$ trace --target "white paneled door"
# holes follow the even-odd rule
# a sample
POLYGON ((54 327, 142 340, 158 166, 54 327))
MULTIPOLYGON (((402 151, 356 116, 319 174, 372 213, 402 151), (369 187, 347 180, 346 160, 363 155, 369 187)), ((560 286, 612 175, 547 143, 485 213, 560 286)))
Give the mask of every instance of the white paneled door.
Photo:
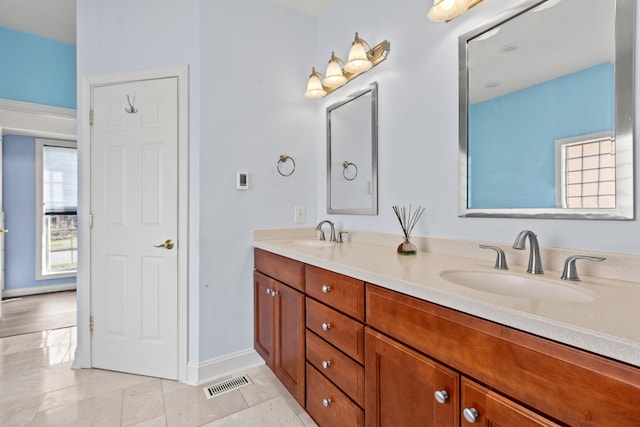
POLYGON ((92 366, 99 368, 172 379, 178 376, 178 85, 177 78, 155 79, 92 87, 91 208, 92 217, 91 240, 91 266, 92 366))

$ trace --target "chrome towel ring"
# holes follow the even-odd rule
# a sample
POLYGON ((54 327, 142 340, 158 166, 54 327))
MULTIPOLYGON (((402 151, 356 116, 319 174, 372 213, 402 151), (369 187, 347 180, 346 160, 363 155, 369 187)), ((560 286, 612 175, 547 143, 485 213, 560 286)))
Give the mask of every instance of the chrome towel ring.
POLYGON ((358 173, 358 169, 356 164, 351 162, 345 161, 343 163, 343 176, 346 180, 351 181, 352 181, 357 177, 358 173), (347 176, 347 172, 349 168, 350 168, 353 167, 353 171, 351 173, 352 176, 350 177, 347 176))
POLYGON ((288 155, 282 154, 279 159, 277 165, 277 169, 279 174, 286 177, 292 175, 295 170, 296 166, 294 159, 288 155), (292 164, 292 167, 290 171, 291 172, 286 173, 281 170, 281 166, 289 161, 290 160, 292 164))

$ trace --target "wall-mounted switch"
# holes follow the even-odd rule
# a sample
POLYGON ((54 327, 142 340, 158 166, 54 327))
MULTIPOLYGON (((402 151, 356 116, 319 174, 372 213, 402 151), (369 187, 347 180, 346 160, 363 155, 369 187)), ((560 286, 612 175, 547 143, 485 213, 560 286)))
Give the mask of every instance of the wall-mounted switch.
POLYGON ((305 208, 304 206, 294 206, 294 223, 298 223, 301 224, 305 223, 306 219, 306 215, 305 208))
POLYGON ((236 188, 239 190, 247 190, 249 187, 248 177, 248 173, 246 172, 239 172, 239 170, 236 174, 236 188))

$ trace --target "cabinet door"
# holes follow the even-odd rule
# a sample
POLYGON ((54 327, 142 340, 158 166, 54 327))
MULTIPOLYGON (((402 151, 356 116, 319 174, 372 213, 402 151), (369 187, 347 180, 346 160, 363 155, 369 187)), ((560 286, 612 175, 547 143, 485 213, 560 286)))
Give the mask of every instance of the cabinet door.
POLYGON ((261 273, 256 271, 254 275, 254 348, 261 356, 269 367, 274 371, 275 355, 275 299, 273 296, 273 290, 275 286, 275 281, 261 273))
POLYGON ((365 375, 365 406, 367 427, 406 427, 423 426, 446 427, 458 426, 460 422, 459 405, 459 375, 455 372, 379 333, 367 328, 365 335, 366 370, 365 375), (435 398, 435 392, 439 392, 443 403, 439 403, 435 398))
POLYGON ((279 282, 275 282, 276 316, 276 332, 275 373, 281 381, 300 403, 304 406, 305 385, 305 297, 302 293, 279 282))
POLYGON ((462 411, 465 411, 462 421, 462 426, 470 426, 471 424, 490 427, 509 427, 513 426, 524 427, 538 427, 542 426, 551 427, 559 427, 560 425, 555 423, 480 385, 470 380, 462 377, 462 411))

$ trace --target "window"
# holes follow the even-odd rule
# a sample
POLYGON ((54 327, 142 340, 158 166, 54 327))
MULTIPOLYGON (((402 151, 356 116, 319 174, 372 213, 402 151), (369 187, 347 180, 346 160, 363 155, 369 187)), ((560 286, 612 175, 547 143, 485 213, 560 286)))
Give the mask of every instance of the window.
POLYGON ((36 274, 38 279, 47 279, 51 278, 75 276, 77 269, 77 151, 75 142, 37 139, 36 145, 36 274))
POLYGON ((557 147, 559 151, 560 165, 559 173, 561 182, 561 206, 567 208, 599 208, 612 209, 616 208, 615 189, 616 180, 615 171, 616 162, 615 155, 615 140, 608 134, 598 134, 564 139, 557 141, 557 147))

